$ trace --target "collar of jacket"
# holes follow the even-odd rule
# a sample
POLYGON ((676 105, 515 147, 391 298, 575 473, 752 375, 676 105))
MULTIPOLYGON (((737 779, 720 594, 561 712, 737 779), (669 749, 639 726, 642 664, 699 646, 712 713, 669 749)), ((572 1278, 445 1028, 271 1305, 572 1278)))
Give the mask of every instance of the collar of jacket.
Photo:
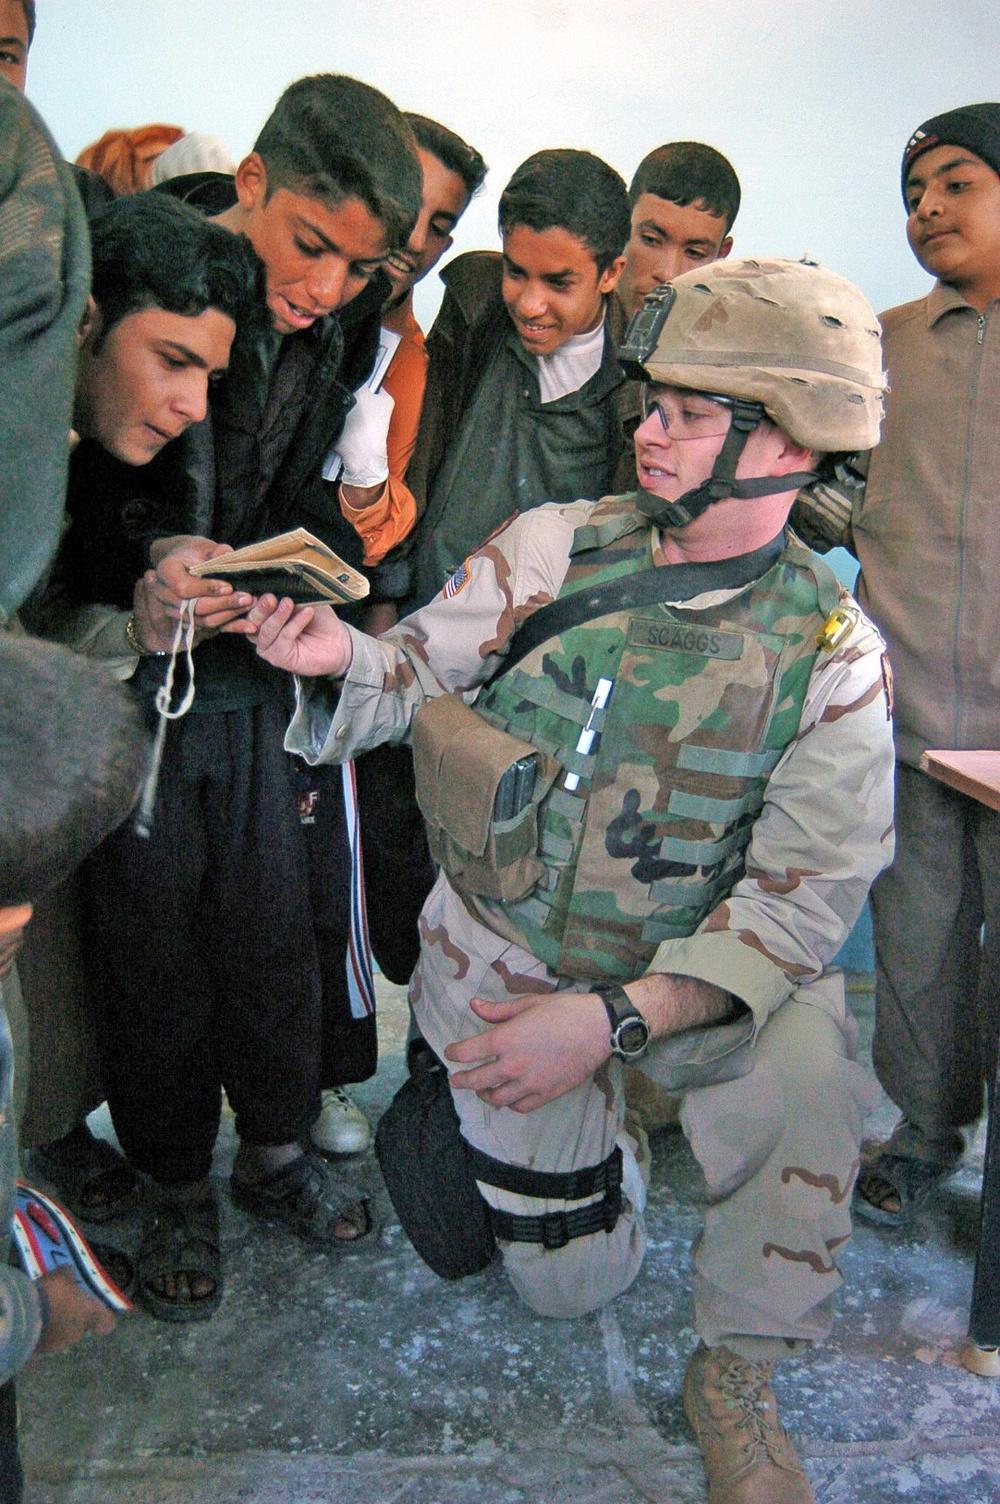
MULTIPOLYGON (((502 305, 502 283, 503 273, 502 254, 492 251, 477 251, 460 254, 439 273, 466 322, 471 326, 495 316, 499 304, 509 327, 509 319, 502 305)), ((605 362, 609 359, 608 342, 616 348, 622 341, 630 317, 615 292, 605 298, 605 362)))
POLYGON ((979 312, 969 303, 957 289, 938 280, 926 298, 927 328, 933 328, 946 314, 957 311, 968 311, 978 320, 980 316, 979 312))
POLYGON ((650 537, 650 547, 654 546, 656 531, 652 526, 648 517, 640 512, 637 505, 638 492, 605 496, 596 503, 586 522, 576 528, 570 549, 571 558, 596 548, 605 548, 611 543, 632 533, 642 532, 650 537))

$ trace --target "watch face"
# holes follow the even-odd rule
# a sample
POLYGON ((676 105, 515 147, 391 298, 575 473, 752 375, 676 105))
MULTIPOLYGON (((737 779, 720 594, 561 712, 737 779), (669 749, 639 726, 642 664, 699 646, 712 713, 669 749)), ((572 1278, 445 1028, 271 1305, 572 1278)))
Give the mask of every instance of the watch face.
POLYGON ((632 1018, 626 1020, 620 1024, 618 1031, 618 1044, 623 1053, 629 1056, 642 1054, 649 1040, 649 1026, 644 1020, 632 1018))

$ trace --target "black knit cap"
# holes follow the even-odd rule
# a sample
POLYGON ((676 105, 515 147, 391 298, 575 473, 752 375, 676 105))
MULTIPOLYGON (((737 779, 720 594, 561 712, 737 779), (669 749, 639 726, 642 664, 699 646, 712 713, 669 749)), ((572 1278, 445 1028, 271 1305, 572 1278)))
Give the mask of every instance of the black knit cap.
POLYGON ((949 145, 963 148, 975 154, 1000 175, 1000 103, 988 102, 958 108, 933 117, 922 124, 911 136, 904 151, 901 167, 901 184, 905 203, 907 177, 914 161, 924 152, 940 145, 949 145))

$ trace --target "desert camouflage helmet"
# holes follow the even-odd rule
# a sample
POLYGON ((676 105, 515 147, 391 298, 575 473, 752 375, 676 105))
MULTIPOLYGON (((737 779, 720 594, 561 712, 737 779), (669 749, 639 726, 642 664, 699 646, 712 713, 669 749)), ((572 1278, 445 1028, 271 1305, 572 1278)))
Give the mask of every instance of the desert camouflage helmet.
POLYGON ((882 367, 879 323, 867 299, 851 282, 811 261, 727 259, 690 272, 654 292, 630 326, 621 355, 627 370, 645 380, 760 403, 767 415, 794 441, 822 453, 871 449, 878 442, 885 377, 882 367), (657 298, 666 315, 657 322, 653 314, 657 298), (641 324, 646 314, 645 342, 641 324))

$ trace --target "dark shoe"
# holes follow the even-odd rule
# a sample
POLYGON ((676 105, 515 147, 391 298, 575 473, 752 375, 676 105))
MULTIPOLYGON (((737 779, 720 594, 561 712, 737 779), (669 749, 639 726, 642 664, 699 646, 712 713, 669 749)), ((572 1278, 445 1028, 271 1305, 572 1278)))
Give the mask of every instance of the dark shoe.
POLYGON ((213 1196, 206 1200, 174 1195, 165 1186, 151 1186, 148 1193, 137 1265, 137 1297, 142 1306, 158 1319, 181 1323, 208 1319, 220 1306, 223 1289, 218 1206, 213 1196), (179 1278, 189 1291, 172 1296, 154 1284, 179 1278), (189 1282, 196 1278, 210 1281, 212 1288, 203 1295, 191 1295, 189 1282))
POLYGON ((709 1485, 709 1504, 816 1504, 814 1494, 795 1451, 780 1422, 771 1383, 773 1362, 749 1362, 722 1346, 710 1349, 699 1343, 688 1367, 683 1386, 684 1409, 703 1454, 709 1485))
POLYGON ((934 1187, 951 1173, 950 1169, 931 1162, 897 1154, 885 1146, 861 1164, 855 1188, 853 1209, 856 1216, 867 1223, 881 1227, 900 1228, 907 1227, 934 1187))
POLYGON ((371 1238, 376 1226, 368 1198, 360 1195, 356 1185, 335 1175, 328 1164, 316 1153, 308 1149, 278 1172, 257 1183, 233 1177, 230 1183, 233 1203, 240 1209, 267 1220, 282 1222, 301 1237, 330 1249, 353 1250, 371 1238), (357 1236, 345 1237, 336 1233, 337 1225, 345 1220, 357 1226, 357 1236))
POLYGON ((26 1153, 26 1161, 33 1174, 39 1175, 56 1188, 60 1197, 77 1217, 92 1223, 104 1223, 123 1216, 135 1206, 137 1178, 132 1168, 108 1141, 95 1137, 85 1123, 81 1124, 65 1137, 46 1145, 37 1146, 26 1153))

